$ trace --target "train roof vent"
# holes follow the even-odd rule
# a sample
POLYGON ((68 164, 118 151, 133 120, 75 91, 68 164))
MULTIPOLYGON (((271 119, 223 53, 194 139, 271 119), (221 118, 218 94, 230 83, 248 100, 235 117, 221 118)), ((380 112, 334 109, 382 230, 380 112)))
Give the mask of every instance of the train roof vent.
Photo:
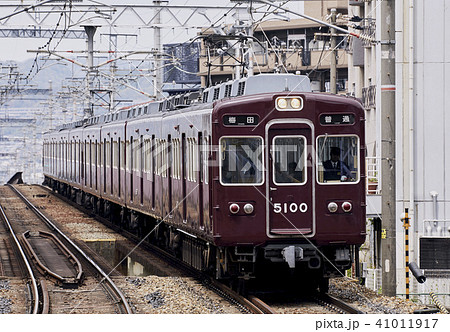
POLYGON ((214 95, 213 100, 215 100, 219 99, 220 89, 220 87, 216 87, 215 89, 214 87, 214 95))
POLYGON ((240 82, 239 83, 237 92, 237 96, 243 95, 244 94, 246 81, 242 81, 240 82))
POLYGON ((225 87, 224 97, 230 97, 231 95, 232 88, 232 84, 226 84, 225 87))
POLYGON ((208 100, 209 90, 206 91, 206 89, 203 93, 203 101, 205 104, 208 100))

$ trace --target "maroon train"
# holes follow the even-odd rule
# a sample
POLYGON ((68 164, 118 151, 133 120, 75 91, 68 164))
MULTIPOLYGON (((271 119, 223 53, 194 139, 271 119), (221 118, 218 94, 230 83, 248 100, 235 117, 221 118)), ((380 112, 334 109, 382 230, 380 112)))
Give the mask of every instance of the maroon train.
POLYGON ((147 240, 159 244, 196 268, 213 272, 217 278, 249 279, 270 271, 291 271, 319 282, 325 288, 329 277, 339 275, 351 266, 354 250, 365 241, 365 171, 364 112, 359 102, 353 98, 310 92, 309 81, 305 76, 288 74, 262 74, 205 89, 201 94, 193 93, 172 97, 164 101, 150 102, 63 126, 44 135, 43 159, 45 183, 62 194, 108 218, 113 222, 147 240))

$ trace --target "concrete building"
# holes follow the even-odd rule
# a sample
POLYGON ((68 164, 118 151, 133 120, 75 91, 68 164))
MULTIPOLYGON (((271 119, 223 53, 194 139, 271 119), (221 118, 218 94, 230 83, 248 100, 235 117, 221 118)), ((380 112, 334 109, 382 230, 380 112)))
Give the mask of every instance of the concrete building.
MULTIPOLYGON (((409 261, 418 263, 428 280, 420 285, 411 274, 410 278, 410 295, 424 303, 432 303, 428 292, 435 292, 442 303, 450 305, 450 215, 450 177, 446 172, 450 167, 450 146, 447 139, 450 117, 446 115, 446 107, 450 101, 448 90, 450 83, 450 35, 447 31, 450 20, 450 8, 447 0, 397 0, 395 4, 395 53, 396 67, 394 87, 396 92, 395 125, 396 216, 398 221, 396 228, 396 295, 404 297, 406 292, 405 261, 406 256, 405 231, 401 219, 406 207, 410 216, 409 241, 409 261)), ((381 59, 393 55, 381 53, 379 27, 391 18, 380 16, 379 0, 349 1, 349 14, 363 18, 360 25, 369 31, 375 30, 375 38, 380 43, 360 46, 354 40, 349 57, 349 92, 363 99, 366 108, 368 155, 379 161, 381 141, 381 120, 379 72, 381 59)), ((377 261, 367 259, 368 282, 373 289, 383 287, 377 279, 386 267, 379 259, 380 251, 372 245, 377 239, 370 239, 368 256, 377 255, 377 261)), ((377 201, 368 199, 368 208, 374 221, 379 216, 380 210, 376 205, 377 201), (372 212, 370 204, 374 205, 372 212)), ((384 175, 377 171, 377 176, 381 181, 384 175)), ((371 236, 376 237, 378 232, 373 232, 371 236)))
MULTIPOLYGON (((329 91, 329 75, 331 57, 329 29, 312 21, 304 19, 292 19, 288 21, 274 20, 264 21, 255 25, 250 29, 250 20, 238 22, 241 29, 246 31, 246 34, 257 38, 259 42, 251 41, 251 51, 246 50, 244 55, 237 53, 236 40, 225 40, 226 34, 236 34, 236 27, 229 27, 221 31, 205 30, 204 34, 222 33, 222 36, 203 41, 201 50, 199 74, 202 79, 202 86, 208 86, 208 72, 211 77, 209 84, 214 84, 235 78, 239 75, 247 75, 250 71, 255 74, 273 72, 289 72, 294 73, 299 71, 303 74, 309 74, 311 79, 314 91, 329 91), (239 67, 239 61, 241 56, 246 64, 250 60, 251 68, 239 67), (212 45, 208 51, 205 43, 212 45)), ((348 5, 348 0, 330 1, 304 1, 304 14, 323 20, 327 20, 332 8, 337 8, 337 17, 336 24, 346 27, 347 21, 343 18, 347 15, 348 5)), ((348 58, 346 54, 347 48, 347 38, 342 34, 337 36, 337 90, 341 93, 346 93, 348 58)))

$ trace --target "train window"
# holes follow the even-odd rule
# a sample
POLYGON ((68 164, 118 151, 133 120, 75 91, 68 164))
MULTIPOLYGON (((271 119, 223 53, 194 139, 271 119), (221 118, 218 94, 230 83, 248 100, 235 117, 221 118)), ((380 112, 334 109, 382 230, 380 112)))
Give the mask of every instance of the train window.
POLYGON ((180 179, 181 169, 181 162, 180 157, 181 159, 180 150, 180 140, 178 139, 173 139, 172 142, 172 177, 175 179, 180 179))
POLYGON ((263 172, 263 139, 260 137, 222 137, 220 140, 221 157, 220 158, 220 180, 223 185, 260 185, 264 183, 263 172))
POLYGON ((106 163, 107 167, 109 167, 111 163, 110 161, 110 157, 111 153, 110 154, 111 149, 110 151, 111 148, 110 143, 111 145, 110 141, 107 141, 106 144, 106 163))
POLYGON ((156 139, 156 167, 155 169, 156 175, 162 175, 163 173, 163 140, 159 139, 156 139))
POLYGON ((306 162, 306 155, 305 151, 306 141, 305 137, 301 136, 276 136, 273 140, 272 152, 273 162, 273 180, 276 185, 300 185, 306 183, 306 177, 307 173, 305 168, 306 162))
POLYGON ((160 160, 160 141, 159 139, 155 139, 154 154, 154 159, 155 163, 154 166, 154 171, 155 175, 159 175, 161 161, 160 160))
MULTIPOLYGON (((152 156, 151 151, 151 138, 148 138, 144 140, 144 159, 145 169, 146 173, 151 173, 152 156)), ((150 176, 149 178, 147 174, 147 179, 150 180, 150 176)))
POLYGON ((141 152, 140 141, 138 138, 134 140, 133 146, 134 156, 133 158, 134 162, 133 167, 133 171, 138 172, 139 172, 139 168, 141 167, 141 152))
POLYGON ((205 136, 204 138, 203 157, 204 176, 204 183, 207 184, 208 184, 209 174, 209 167, 208 163, 209 151, 209 146, 210 136, 205 136))
POLYGON ((102 155, 101 150, 102 152, 102 142, 100 141, 96 141, 97 151, 96 158, 98 162, 98 166, 101 167, 103 166, 103 162, 102 155))
POLYGON ((352 135, 325 135, 317 137, 317 178, 319 183, 329 183, 333 184, 340 183, 354 183, 359 182, 359 157, 359 137, 352 135))
POLYGON ((113 160, 112 162, 113 168, 118 168, 119 164, 119 146, 118 141, 113 141, 113 160))
MULTIPOLYGON (((130 140, 127 140, 126 143, 126 152, 125 150, 126 156, 125 155, 126 162, 126 171, 128 172, 130 171, 131 161, 131 145, 130 140)), ((132 140, 132 137, 131 138, 132 140)))
POLYGON ((197 172, 199 168, 198 163, 198 157, 197 140, 194 138, 187 138, 187 156, 186 154, 187 160, 187 180, 191 182, 197 182, 197 172))
POLYGON ((162 162, 161 166, 162 168, 162 177, 167 177, 168 166, 169 164, 168 158, 168 154, 167 141, 165 140, 161 140, 161 144, 162 162))

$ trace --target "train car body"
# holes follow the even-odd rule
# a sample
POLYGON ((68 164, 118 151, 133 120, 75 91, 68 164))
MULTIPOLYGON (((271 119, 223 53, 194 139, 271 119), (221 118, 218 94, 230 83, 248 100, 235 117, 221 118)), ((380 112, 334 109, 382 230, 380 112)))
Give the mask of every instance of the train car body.
POLYGON ((46 182, 49 186, 141 236, 158 243, 198 269, 210 270, 219 278, 251 278, 274 266, 297 270, 323 279, 340 274, 351 266, 353 250, 365 241, 364 112, 359 102, 352 98, 310 92, 308 78, 297 75, 270 75, 262 74, 243 80, 230 82, 204 90, 202 96, 193 95, 177 96, 163 102, 154 102, 123 110, 114 115, 105 115, 86 123, 64 127, 45 135, 43 163, 46 182))

